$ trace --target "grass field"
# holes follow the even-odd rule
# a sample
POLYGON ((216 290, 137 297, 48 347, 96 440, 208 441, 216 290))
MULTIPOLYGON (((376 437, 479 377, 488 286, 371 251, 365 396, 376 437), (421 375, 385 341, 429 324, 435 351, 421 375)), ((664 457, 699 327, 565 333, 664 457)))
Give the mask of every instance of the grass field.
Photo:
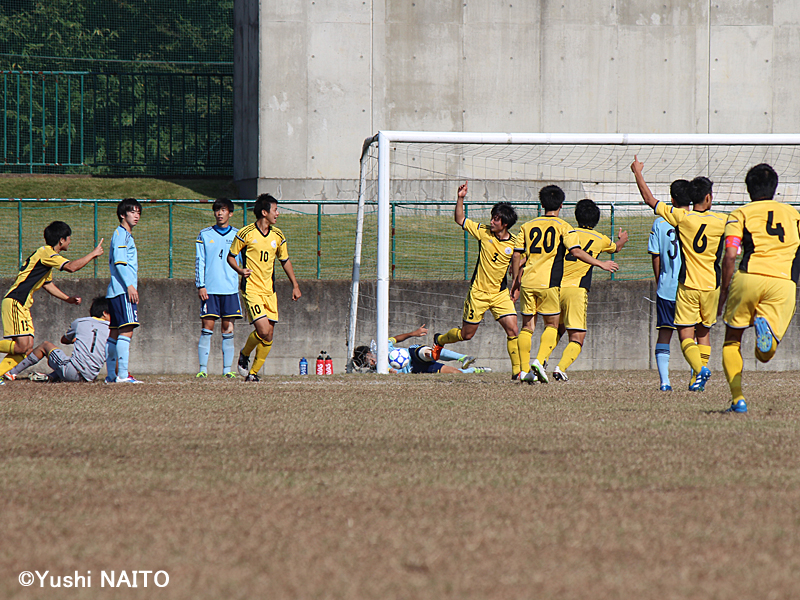
POLYGON ((800 503, 798 373, 745 373, 749 415, 722 414, 729 398, 723 378, 713 378, 704 394, 657 392, 655 372, 577 373, 569 383, 517 387, 502 374, 471 376, 403 376, 265 377, 261 384, 155 376, 139 387, 15 382, 0 389, 0 598, 340 598, 344 599, 537 598, 615 599, 714 598, 797 598, 800 594, 800 503), (100 571, 166 570, 169 586, 122 592, 100 587, 100 571), (63 575, 92 571, 91 589, 57 591, 19 585, 17 576, 24 570, 63 575))

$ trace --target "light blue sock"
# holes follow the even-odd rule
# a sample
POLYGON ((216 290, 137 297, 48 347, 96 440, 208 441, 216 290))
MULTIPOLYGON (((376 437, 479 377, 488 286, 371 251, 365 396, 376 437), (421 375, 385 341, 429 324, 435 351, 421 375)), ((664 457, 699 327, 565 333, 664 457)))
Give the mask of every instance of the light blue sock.
POLYGON ((669 372, 670 348, 670 344, 665 344, 657 343, 655 349, 655 355, 657 367, 661 383, 661 385, 670 385, 669 372))
POLYGON ((449 361, 460 360, 466 356, 453 351, 446 348, 443 348, 441 352, 439 360, 445 361, 449 361))
POLYGON ((458 370, 462 372, 463 373, 474 373, 475 371, 475 367, 468 367, 470 368, 463 369, 463 368, 458 370))
POLYGON ((209 357, 211 342, 211 337, 214 331, 202 328, 198 344, 198 350, 199 368, 200 372, 207 372, 208 359, 209 357))
POLYGON ((117 340, 109 337, 107 340, 106 349, 106 355, 107 377, 112 380, 116 378, 117 364, 117 340))
POLYGON ((131 338, 121 335, 117 338, 117 365, 118 363, 117 376, 118 379, 127 379, 129 376, 128 370, 129 356, 129 351, 131 338))
POLYGON ((223 369, 223 374, 228 374, 231 370, 233 359, 235 353, 234 340, 234 333, 223 333, 222 336, 223 369))

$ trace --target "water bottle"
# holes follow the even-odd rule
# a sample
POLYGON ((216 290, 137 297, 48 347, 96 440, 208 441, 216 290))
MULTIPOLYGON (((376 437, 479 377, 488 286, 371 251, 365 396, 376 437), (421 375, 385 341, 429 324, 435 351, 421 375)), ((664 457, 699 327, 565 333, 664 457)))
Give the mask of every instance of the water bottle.
POLYGON ((324 375, 325 370, 324 361, 323 350, 318 357, 316 361, 316 375, 324 375))
POLYGON ((304 357, 300 359, 299 367, 299 371, 301 376, 304 375, 308 375, 308 363, 307 359, 304 357))
POLYGON ((331 357, 326 353, 325 352, 324 366, 326 375, 332 375, 333 373, 333 362, 331 357))

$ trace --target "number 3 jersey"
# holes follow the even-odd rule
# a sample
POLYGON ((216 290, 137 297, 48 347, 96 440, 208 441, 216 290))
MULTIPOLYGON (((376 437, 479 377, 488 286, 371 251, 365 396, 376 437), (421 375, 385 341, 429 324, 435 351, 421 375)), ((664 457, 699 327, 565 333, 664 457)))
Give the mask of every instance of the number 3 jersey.
POLYGON ((659 216, 653 223, 648 242, 648 253, 660 256, 660 271, 658 275, 657 290, 657 295, 662 298, 674 302, 677 294, 678 279, 682 263, 679 250, 679 243, 675 228, 659 216))
POLYGON ((700 290, 713 290, 720 286, 720 263, 723 246, 723 237, 727 215, 710 211, 692 211, 659 202, 655 206, 654 212, 676 228, 679 240, 682 263, 678 281, 689 289, 700 290))
POLYGON ((234 227, 220 228, 215 225, 201 230, 196 241, 196 279, 195 284, 198 289, 205 287, 208 294, 221 295, 227 295, 236 294, 238 290, 238 275, 227 262, 227 257, 232 243, 238 231, 234 227))
POLYGON ((289 260, 286 238, 277 227, 270 227, 266 234, 261 232, 255 222, 244 227, 238 231, 231 245, 229 253, 235 256, 241 254, 241 267, 253 271, 249 277, 241 279, 241 291, 247 295, 270 295, 274 293, 274 267, 276 258, 282 262, 289 260))
POLYGON ((742 256, 739 269, 744 272, 797 281, 800 274, 800 259, 797 254, 800 243, 800 236, 798 229, 800 214, 796 209, 786 204, 773 200, 757 200, 737 209, 728 215, 725 236, 739 237, 742 241, 742 256))
POLYGON ((471 281, 471 286, 477 291, 494 294, 507 288, 506 274, 511 261, 516 243, 516 238, 510 235, 507 240, 498 240, 488 227, 466 218, 463 223, 462 228, 479 241, 479 255, 471 281))
POLYGON ((516 250, 525 254, 526 260, 521 281, 521 287, 528 289, 545 289, 555 287, 560 287, 564 270, 564 262, 566 253, 573 248, 581 246, 579 237, 575 228, 567 222, 559 217, 553 216, 540 216, 524 224, 518 237, 516 250))

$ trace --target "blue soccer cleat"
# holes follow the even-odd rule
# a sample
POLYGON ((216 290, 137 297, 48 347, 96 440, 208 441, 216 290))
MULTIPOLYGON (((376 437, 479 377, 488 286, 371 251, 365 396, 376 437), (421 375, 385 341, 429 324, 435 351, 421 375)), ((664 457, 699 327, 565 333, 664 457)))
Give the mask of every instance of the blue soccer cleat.
POLYGON ((700 371, 699 371, 695 380, 689 387, 689 391, 704 391, 705 383, 710 379, 711 375, 711 371, 705 366, 703 366, 700 371))
POLYGON ((754 318, 754 323, 756 334, 756 346, 760 352, 767 353, 772 350, 774 337, 768 323, 764 318, 759 316, 754 318))
POLYGON ((662 384, 659 389, 661 390, 659 391, 672 391, 672 389, 671 385, 667 384, 662 384))
POLYGON ((741 399, 736 402, 731 404, 730 408, 727 408, 725 412, 732 413, 747 413, 748 411, 747 405, 744 399, 741 399))

